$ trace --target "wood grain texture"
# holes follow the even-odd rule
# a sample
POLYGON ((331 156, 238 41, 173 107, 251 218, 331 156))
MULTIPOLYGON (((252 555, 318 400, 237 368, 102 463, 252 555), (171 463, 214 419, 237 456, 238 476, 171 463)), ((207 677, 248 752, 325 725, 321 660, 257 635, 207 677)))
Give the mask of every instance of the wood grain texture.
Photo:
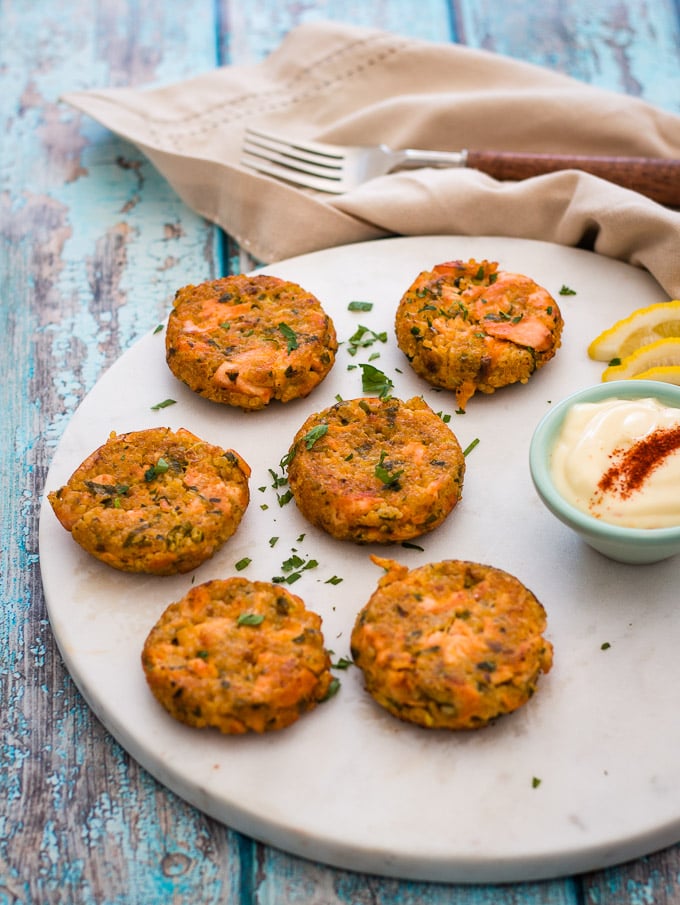
POLYGON ((191 4, 177 0, 36 0, 0 4, 0 275, 0 328, 5 341, 0 363, 0 403, 4 441, 0 448, 2 550, 0 554, 0 687, 3 770, 0 775, 0 905, 224 903, 239 905, 568 905, 680 901, 680 847, 585 877, 499 887, 410 883, 363 876, 306 862, 249 840, 191 808, 151 778, 115 742, 86 705, 62 665, 46 616, 36 555, 40 497, 52 453, 75 407, 111 362, 165 316, 176 287, 242 268, 245 259, 234 244, 186 208, 138 151, 58 103, 61 92, 97 86, 155 84, 177 80, 220 64, 262 59, 296 23, 323 18, 375 26, 426 39, 463 42, 552 67, 600 85, 640 96, 669 109, 680 109, 677 69, 680 46, 678 7, 670 0, 549 0, 545 2, 490 0, 375 0, 228 0, 191 4))
POLYGON ((1 577, 3 658, 0 679, 4 774, 1 791, 0 902, 41 903, 191 901, 200 888, 208 901, 239 900, 239 836, 205 818, 162 789, 117 746, 83 702, 62 665, 47 625, 37 561, 37 514, 44 479, 54 446, 77 403, 120 353, 164 316, 177 284, 213 275, 218 262, 214 230, 185 208, 138 152, 59 106, 58 94, 73 87, 152 82, 214 66, 214 23, 212 15, 202 21, 178 2, 85 4, 4 4, 0 10, 3 144, 1 150, 0 267, 3 277, 1 316, 5 345, 0 383, 6 443, 2 449, 2 474, 7 476, 2 496, 3 554, 1 577))

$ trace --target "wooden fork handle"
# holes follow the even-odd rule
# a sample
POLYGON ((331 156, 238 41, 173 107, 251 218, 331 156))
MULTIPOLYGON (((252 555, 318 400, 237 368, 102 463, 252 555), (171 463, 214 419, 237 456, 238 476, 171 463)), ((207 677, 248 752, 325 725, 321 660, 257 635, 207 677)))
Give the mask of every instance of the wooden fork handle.
POLYGON ((567 169, 575 169, 586 172, 640 193, 664 205, 671 207, 680 207, 680 160, 676 159, 633 157, 594 157, 583 155, 560 155, 468 150, 466 166, 477 169, 499 180, 517 180, 567 169))

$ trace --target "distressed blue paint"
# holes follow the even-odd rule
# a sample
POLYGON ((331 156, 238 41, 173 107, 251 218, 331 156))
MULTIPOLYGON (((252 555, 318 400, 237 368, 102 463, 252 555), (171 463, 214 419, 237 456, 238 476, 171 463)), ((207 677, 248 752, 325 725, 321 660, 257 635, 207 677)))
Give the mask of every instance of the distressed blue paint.
POLYGON ((306 2, 276 3, 269 0, 249 0, 249 3, 236 2, 228 4, 230 33, 223 37, 224 59, 232 63, 244 63, 259 59, 272 51, 291 28, 302 23, 325 20, 345 22, 360 26, 382 28, 399 34, 422 39, 446 42, 455 39, 455 32, 452 28, 453 21, 448 0, 419 0, 418 4, 409 0, 374 0, 370 3, 360 0, 310 0, 306 2))
POLYGON ((589 4, 568 0, 545 0, 529 12, 525 5, 515 3, 499 4, 491 0, 459 0, 459 30, 466 43, 558 70, 601 87, 641 97, 661 107, 674 111, 680 110, 680 77, 678 73, 680 54, 680 30, 677 0, 658 0, 652 4, 639 0, 623 3, 618 0, 604 0, 589 4))

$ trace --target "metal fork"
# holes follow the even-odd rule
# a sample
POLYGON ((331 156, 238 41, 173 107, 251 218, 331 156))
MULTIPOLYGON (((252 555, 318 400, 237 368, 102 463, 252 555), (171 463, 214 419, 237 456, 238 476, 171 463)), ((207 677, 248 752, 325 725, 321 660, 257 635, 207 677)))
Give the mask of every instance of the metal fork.
POLYGON ((393 150, 383 144, 372 147, 349 147, 310 141, 291 140, 283 136, 249 127, 245 133, 241 161, 243 165, 281 180, 327 193, 340 194, 376 177, 398 170, 423 167, 450 168, 468 167, 479 170, 499 180, 517 180, 567 169, 578 169, 639 192, 663 204, 673 207, 680 207, 680 160, 661 158, 518 153, 481 150, 438 151, 414 149, 393 150))

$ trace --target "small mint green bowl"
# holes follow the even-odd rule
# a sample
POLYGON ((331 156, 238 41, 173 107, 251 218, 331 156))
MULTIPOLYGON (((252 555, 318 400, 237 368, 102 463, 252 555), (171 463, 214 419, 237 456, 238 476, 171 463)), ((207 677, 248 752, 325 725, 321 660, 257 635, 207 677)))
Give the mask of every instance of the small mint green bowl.
POLYGON ((575 392, 558 403, 544 416, 535 429, 530 445, 529 460, 531 476, 538 495, 547 508, 562 522, 573 530, 590 546, 610 559, 629 564, 643 564, 661 561, 680 553, 680 526, 651 529, 642 529, 609 524, 586 513, 570 504, 555 488, 551 473, 551 454, 567 412, 576 403, 600 402, 611 398, 626 399, 655 398, 662 404, 680 409, 680 386, 655 381, 631 379, 598 384, 575 392))

